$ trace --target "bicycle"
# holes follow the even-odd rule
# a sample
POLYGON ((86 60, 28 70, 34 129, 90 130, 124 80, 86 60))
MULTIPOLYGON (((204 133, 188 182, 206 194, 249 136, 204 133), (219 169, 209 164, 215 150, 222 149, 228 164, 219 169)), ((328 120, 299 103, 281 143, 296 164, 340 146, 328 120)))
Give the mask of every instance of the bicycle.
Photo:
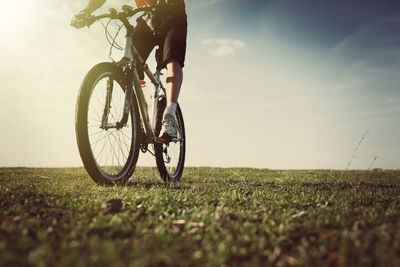
MULTIPOLYGON (((186 141, 184 123, 181 109, 178 103, 176 114, 178 136, 173 139, 158 138, 161 128, 163 113, 166 107, 165 90, 160 78, 162 74, 158 67, 154 75, 132 44, 132 38, 127 34, 125 41, 124 56, 120 62, 103 62, 96 65, 87 73, 80 88, 76 107, 75 124, 76 136, 79 152, 85 169, 94 182, 103 185, 124 185, 133 174, 139 157, 139 150, 144 153, 148 152, 155 156, 157 168, 162 179, 166 182, 180 180, 184 166, 186 141), (146 102, 137 71, 137 64, 141 64, 146 75, 154 86, 153 118, 150 120, 146 102)), ((130 24, 129 19, 139 12, 153 12, 149 7, 134 9, 130 6, 124 5, 121 13, 114 9, 109 9, 109 13, 87 18, 85 22, 88 27, 97 21, 106 18, 121 21, 128 33, 133 30, 134 26, 130 24)))

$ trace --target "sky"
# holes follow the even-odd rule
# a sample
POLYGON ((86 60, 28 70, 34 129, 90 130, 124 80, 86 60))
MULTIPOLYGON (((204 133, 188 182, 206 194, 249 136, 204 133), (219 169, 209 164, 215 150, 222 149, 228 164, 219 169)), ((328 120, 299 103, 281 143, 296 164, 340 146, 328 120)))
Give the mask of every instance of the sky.
MULTIPOLYGON (((187 51, 184 72, 184 81, 179 102, 184 114, 187 138, 186 166, 247 167, 278 169, 345 169, 351 160, 349 169, 364 169, 373 168, 396 169, 400 168, 400 51, 400 1, 342 0, 245 0, 185 0, 188 17, 187 51)), ((0 119, 1 123, 0 154, 0 166, 57 167, 82 166, 75 139, 74 122, 76 100, 80 84, 87 71, 98 62, 107 61, 109 48, 100 23, 78 31, 69 26, 70 18, 85 5, 86 1, 74 0, 32 0, 9 1, 1 0, 4 11, 0 19, 0 119)), ((98 13, 104 12, 109 7, 117 7, 134 2, 125 0, 110 0, 98 13)), ((154 159, 141 155, 140 165, 154 165, 154 159)), ((113 59, 118 60, 121 52, 113 51, 113 59)), ((151 55, 148 64, 154 66, 151 55)), ((123 43, 123 33, 118 40, 123 43)))

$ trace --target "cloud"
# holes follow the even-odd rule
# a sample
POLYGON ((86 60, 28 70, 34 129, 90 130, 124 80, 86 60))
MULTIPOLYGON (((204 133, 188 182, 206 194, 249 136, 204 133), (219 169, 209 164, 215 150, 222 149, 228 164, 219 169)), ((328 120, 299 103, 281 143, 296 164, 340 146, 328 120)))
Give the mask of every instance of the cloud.
POLYGON ((240 49, 245 47, 246 46, 244 42, 240 40, 235 40, 226 38, 224 39, 214 39, 210 38, 208 39, 203 39, 201 43, 204 46, 211 46, 211 48, 209 51, 210 54, 215 57, 223 57, 235 54, 237 49, 240 49))
POLYGON ((202 40, 202 45, 208 45, 213 43, 213 39, 206 39, 202 40))
POLYGON ((204 5, 212 5, 223 1, 221 0, 208 0, 200 2, 204 5))
POLYGON ((217 39, 215 42, 216 44, 227 45, 233 46, 239 48, 243 48, 245 45, 242 41, 238 40, 224 39, 217 39))
POLYGON ((205 6, 209 6, 213 5, 218 4, 224 1, 225 0, 204 0, 202 1, 194 1, 190 4, 194 5, 192 4, 198 4, 200 7, 205 6))
POLYGON ((211 51, 211 55, 215 56, 216 57, 224 57, 228 55, 231 55, 235 53, 235 48, 231 46, 227 45, 222 45, 216 48, 216 49, 211 51))

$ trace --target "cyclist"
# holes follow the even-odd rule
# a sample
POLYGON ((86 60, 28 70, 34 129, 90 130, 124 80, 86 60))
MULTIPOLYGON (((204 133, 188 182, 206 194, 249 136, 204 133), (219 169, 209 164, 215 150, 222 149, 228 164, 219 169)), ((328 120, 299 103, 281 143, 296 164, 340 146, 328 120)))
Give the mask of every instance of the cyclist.
MULTIPOLYGON (((133 45, 145 61, 155 46, 159 47, 156 51, 157 69, 167 68, 166 89, 166 98, 167 106, 163 118, 162 128, 159 137, 167 139, 177 137, 175 112, 176 112, 178 98, 183 80, 183 73, 182 69, 184 65, 186 51, 187 19, 184 0, 135 0, 137 7, 154 7, 154 12, 146 13, 137 19, 137 25, 132 33, 133 45)), ((71 25, 77 28, 85 26, 85 21, 92 13, 103 5, 108 0, 88 0, 86 7, 71 19, 71 25)), ((144 75, 142 66, 138 66, 139 77, 144 80, 144 75)))

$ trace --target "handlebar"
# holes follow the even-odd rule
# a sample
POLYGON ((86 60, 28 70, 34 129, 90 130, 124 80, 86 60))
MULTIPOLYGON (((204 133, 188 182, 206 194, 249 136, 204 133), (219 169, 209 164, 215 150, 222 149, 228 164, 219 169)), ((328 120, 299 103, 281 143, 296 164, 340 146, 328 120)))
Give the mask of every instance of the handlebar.
POLYGON ((88 27, 98 20, 105 18, 116 19, 120 20, 128 30, 129 29, 133 26, 129 23, 128 19, 140 12, 153 12, 154 7, 145 7, 141 8, 133 9, 129 6, 125 5, 123 6, 122 7, 123 11, 119 13, 116 9, 112 8, 109 9, 109 13, 96 16, 92 16, 90 17, 86 20, 87 24, 86 24, 88 27))

